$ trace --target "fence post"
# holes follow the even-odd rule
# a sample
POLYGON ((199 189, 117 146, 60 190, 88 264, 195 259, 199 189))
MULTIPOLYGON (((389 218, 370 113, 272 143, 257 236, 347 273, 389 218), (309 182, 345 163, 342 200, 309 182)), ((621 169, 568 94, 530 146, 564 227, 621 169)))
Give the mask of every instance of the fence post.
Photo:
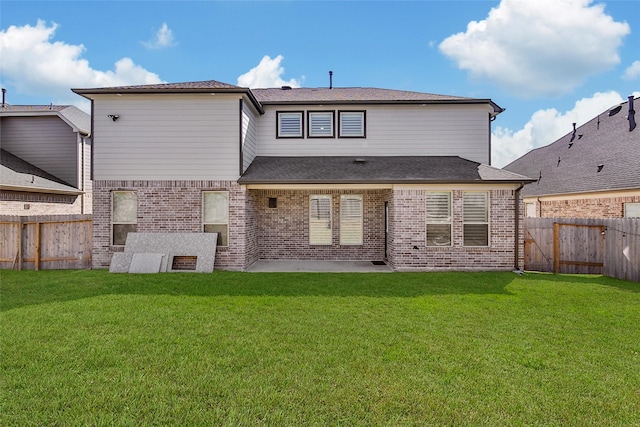
POLYGON ((35 239, 35 271, 39 271, 40 267, 40 263, 41 253, 40 255, 41 247, 41 227, 42 223, 38 222, 35 223, 36 231, 35 229, 36 234, 35 239))
POLYGON ((554 260, 554 274, 559 274, 560 270, 560 224, 554 221, 553 228, 553 238, 554 260))

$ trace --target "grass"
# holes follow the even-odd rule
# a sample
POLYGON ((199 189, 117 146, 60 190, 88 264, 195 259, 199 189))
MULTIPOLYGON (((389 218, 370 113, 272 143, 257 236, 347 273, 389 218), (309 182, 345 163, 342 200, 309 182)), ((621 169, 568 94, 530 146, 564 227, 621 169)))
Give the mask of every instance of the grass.
POLYGON ((113 274, 103 271, 0 272, 1 374, 0 414, 2 426, 55 425, 268 425, 287 426, 417 425, 640 426, 640 284, 598 276, 569 276, 526 273, 523 277, 510 273, 396 273, 392 274, 238 273, 137 275, 113 274))

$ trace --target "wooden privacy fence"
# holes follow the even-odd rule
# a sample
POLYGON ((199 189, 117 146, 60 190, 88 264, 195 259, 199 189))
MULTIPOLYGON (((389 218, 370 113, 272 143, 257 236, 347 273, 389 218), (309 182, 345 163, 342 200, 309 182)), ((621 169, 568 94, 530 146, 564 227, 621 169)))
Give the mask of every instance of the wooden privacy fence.
POLYGON ((91 268, 92 232, 92 215, 47 215, 43 216, 0 216, 0 268, 5 269, 30 270, 74 269, 84 269, 91 268))
POLYGON ((601 274, 622 279, 640 282, 640 219, 636 218, 597 219, 589 218, 525 218, 525 270, 561 273, 576 273, 601 274))

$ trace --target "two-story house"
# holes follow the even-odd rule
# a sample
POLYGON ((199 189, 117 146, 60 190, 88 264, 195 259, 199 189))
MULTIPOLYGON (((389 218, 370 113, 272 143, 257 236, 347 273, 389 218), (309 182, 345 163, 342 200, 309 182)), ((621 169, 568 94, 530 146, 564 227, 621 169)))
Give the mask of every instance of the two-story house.
POLYGON ((80 214, 91 213, 91 191, 90 168, 91 157, 90 116, 74 106, 62 105, 10 105, 3 102, 0 108, 0 207, 2 214, 23 216, 51 214, 80 214))
POLYGON ((489 166, 491 123, 503 109, 490 100, 371 88, 292 88, 250 89, 214 81, 72 90, 92 101, 94 208, 94 268, 107 267, 114 252, 122 250, 128 232, 218 232, 216 268, 243 270, 259 259, 384 260, 395 270, 508 270, 522 267, 522 211, 518 193, 529 178, 489 166))

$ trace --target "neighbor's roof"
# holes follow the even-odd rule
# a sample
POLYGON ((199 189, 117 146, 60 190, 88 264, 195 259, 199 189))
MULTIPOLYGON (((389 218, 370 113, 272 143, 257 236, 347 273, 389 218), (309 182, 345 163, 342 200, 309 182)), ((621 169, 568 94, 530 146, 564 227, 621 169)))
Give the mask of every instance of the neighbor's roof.
POLYGON ((61 180, 12 154, 5 150, 0 149, 0 188, 4 190, 63 194, 82 194, 82 191, 66 184, 61 180))
POLYGON ((432 94, 399 90, 355 87, 349 88, 292 88, 288 86, 283 86, 279 88, 253 89, 237 86, 213 80, 208 81, 175 83, 83 89, 72 89, 72 91, 85 97, 91 99, 91 95, 100 94, 119 94, 130 93, 134 94, 155 93, 246 93, 262 113, 262 105, 271 105, 330 104, 347 104, 351 103, 368 104, 410 103, 415 104, 441 104, 445 103, 462 104, 490 104, 495 114, 505 111, 491 100, 432 94))
MULTIPOLYGON (((640 189, 640 127, 629 132, 628 101, 601 113, 583 125, 576 128, 575 137, 573 131, 547 146, 533 150, 505 167, 504 169, 535 178, 539 180, 525 186, 522 193, 526 197, 630 189, 640 189)), ((640 102, 639 98, 635 100, 636 110, 640 102)))
POLYGON ((399 156, 395 157, 355 156, 303 157, 264 157, 258 156, 251 164, 238 181, 241 184, 354 184, 388 183, 413 183, 417 184, 430 183, 518 183, 532 181, 523 176, 455 156, 399 156))
POLYGON ((4 104, 0 109, 0 116, 18 116, 22 117, 27 116, 59 116, 76 131, 89 135, 91 127, 91 120, 90 115, 86 113, 74 106, 70 105, 16 105, 4 104))

